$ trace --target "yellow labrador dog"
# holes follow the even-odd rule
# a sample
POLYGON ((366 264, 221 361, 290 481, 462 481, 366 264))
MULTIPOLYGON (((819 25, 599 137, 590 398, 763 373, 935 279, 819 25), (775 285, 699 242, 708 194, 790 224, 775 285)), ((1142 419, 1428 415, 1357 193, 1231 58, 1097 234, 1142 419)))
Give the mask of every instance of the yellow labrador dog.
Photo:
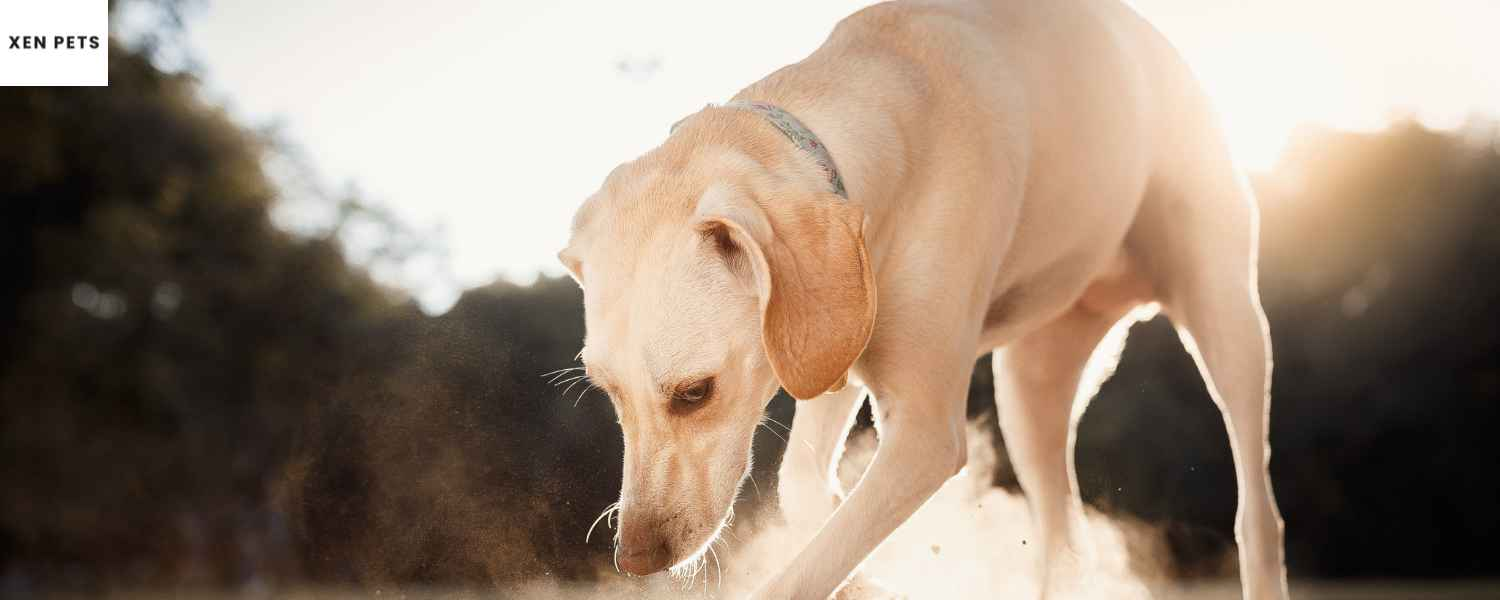
POLYGON ((823 598, 836 591, 875 548, 965 464, 965 399, 975 358, 993 350, 998 410, 1006 443, 1034 516, 1045 595, 1089 570, 1083 512, 1070 464, 1081 371, 1105 335, 1140 305, 1159 305, 1177 326, 1226 420, 1239 487, 1236 529, 1244 594, 1250 598, 1285 598, 1282 527, 1267 470, 1269 344, 1256 284, 1257 222, 1255 203, 1194 77, 1162 36, 1118 0, 957 0, 879 4, 843 20, 814 54, 679 122, 661 146, 614 170, 575 215, 571 242, 559 257, 584 289, 587 336, 581 357, 594 384, 608 392, 623 430, 625 445, 617 567, 640 576, 697 560, 720 532, 749 468, 753 433, 778 385, 799 400, 790 443, 800 451, 783 462, 781 498, 788 519, 816 530, 809 544, 757 593, 762 598, 823 598), (832 474, 847 430, 867 390, 875 408, 880 447, 861 483, 845 494, 832 474))

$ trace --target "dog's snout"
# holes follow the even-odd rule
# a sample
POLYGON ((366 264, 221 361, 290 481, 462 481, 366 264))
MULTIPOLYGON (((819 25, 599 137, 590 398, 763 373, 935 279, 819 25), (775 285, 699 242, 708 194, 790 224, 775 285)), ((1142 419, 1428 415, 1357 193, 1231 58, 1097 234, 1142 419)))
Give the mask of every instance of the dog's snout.
POLYGON ((641 576, 658 572, 670 566, 671 552, 667 540, 656 531, 653 527, 627 525, 622 526, 617 557, 617 563, 620 569, 630 574, 641 576))

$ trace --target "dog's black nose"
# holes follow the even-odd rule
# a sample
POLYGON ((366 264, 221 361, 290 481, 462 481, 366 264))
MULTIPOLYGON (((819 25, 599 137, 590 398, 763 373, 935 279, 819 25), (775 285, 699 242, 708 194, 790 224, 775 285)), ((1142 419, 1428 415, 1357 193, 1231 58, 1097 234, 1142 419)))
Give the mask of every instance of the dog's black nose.
POLYGON ((622 538, 617 559, 617 563, 620 569, 630 574, 640 576, 648 575, 662 570, 670 566, 670 549, 665 541, 655 541, 637 540, 645 543, 634 544, 628 543, 622 538))

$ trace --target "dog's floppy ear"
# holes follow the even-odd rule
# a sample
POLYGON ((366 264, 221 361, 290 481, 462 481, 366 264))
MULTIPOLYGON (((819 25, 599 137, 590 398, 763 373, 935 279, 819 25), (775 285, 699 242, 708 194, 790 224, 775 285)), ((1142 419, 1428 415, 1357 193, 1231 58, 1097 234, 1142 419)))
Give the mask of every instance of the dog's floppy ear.
POLYGON ((582 267, 581 261, 576 256, 571 246, 564 249, 557 254, 557 258, 565 267, 575 281, 581 288, 583 284, 581 271, 582 267))
MULTIPOLYGON (((580 288, 584 285, 583 281, 582 264, 579 248, 580 236, 587 227, 596 211, 597 201, 595 196, 591 196, 578 208, 573 217, 569 242, 557 255, 558 260, 563 264, 580 288)), ((617 167, 614 171, 619 171, 621 167, 617 167)))
POLYGON ((715 242, 731 268, 751 277, 760 300, 763 343, 772 367, 783 388, 796 399, 809 399, 844 386, 848 369, 863 352, 871 336, 876 309, 875 286, 862 236, 864 214, 861 207, 830 193, 805 194, 800 197, 768 199, 764 207, 747 198, 719 187, 704 193, 697 210, 698 230, 715 242))

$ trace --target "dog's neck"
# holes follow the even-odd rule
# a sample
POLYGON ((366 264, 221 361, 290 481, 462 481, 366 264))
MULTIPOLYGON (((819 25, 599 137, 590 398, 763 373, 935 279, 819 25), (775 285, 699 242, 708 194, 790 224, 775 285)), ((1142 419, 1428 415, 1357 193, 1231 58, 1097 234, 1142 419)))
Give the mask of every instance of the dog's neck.
POLYGON ((778 129, 784 136, 812 159, 822 172, 828 183, 831 192, 848 199, 848 194, 836 163, 828 149, 818 137, 794 116, 779 107, 763 102, 731 102, 724 107, 750 111, 760 115, 778 129))
MULTIPOLYGON (((863 206, 868 217, 865 238, 873 261, 878 265, 893 203, 905 187, 909 169, 905 159, 908 144, 914 143, 918 111, 910 109, 919 102, 889 89, 878 89, 862 83, 874 75, 843 71, 831 77, 822 66, 800 63, 785 68, 746 88, 733 98, 731 102, 762 102, 776 106, 793 115, 822 141, 837 166, 849 199, 863 206)), ((889 74, 881 74, 882 79, 889 80, 889 74)))

